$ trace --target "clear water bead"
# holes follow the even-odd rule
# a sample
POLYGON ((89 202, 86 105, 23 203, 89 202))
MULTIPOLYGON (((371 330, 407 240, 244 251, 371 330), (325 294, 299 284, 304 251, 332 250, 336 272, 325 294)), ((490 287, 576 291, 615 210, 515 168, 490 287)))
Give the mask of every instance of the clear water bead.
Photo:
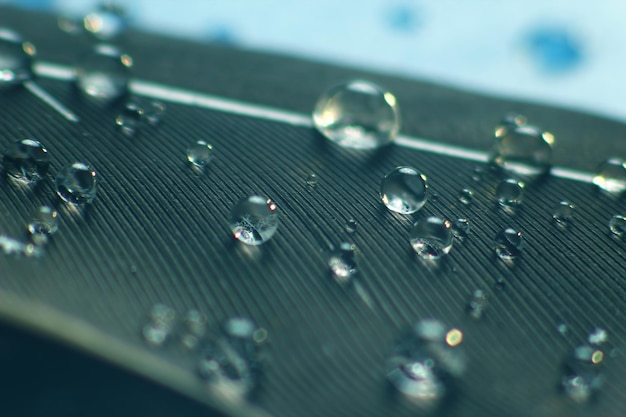
POLYGON ((514 209, 521 205, 525 186, 523 183, 513 179, 507 179, 502 181, 497 185, 495 193, 497 202, 499 206, 505 209, 514 209))
POLYGON ((231 211, 230 222, 230 226, 235 238, 248 245, 259 245, 264 243, 273 237, 278 227, 279 222, 277 206, 272 200, 262 196, 255 195, 243 199, 238 202, 231 211))
POLYGON ((391 211, 403 214, 411 214, 416 212, 422 208, 427 200, 427 190, 428 188, 426 176, 413 167, 401 166, 395 168, 384 177, 381 184, 380 195, 383 204, 391 211))
POLYGON ((554 138, 552 134, 543 131, 536 127, 528 125, 504 125, 496 129, 491 161, 504 172, 514 177, 531 180, 541 176, 550 170, 554 138))
POLYGON ((458 199, 462 204, 467 205, 471 205, 473 201, 474 197, 474 193, 471 189, 463 188, 459 193, 458 199))
POLYGON ((502 230, 496 235, 494 245, 494 250, 498 258, 499 258, 505 261, 511 261, 520 256, 523 248, 523 236, 521 232, 509 227, 502 230))
POLYGON ((120 5, 110 1, 105 1, 98 6, 95 11, 86 15, 83 20, 84 28, 96 38, 102 40, 109 40, 114 38, 121 34, 127 27, 127 17, 126 12, 120 5))
POLYGON ((417 221, 413 226, 410 233, 410 242, 412 247, 419 256, 424 259, 438 259, 448 254, 452 248, 453 242, 453 235, 450 221, 437 217, 431 216, 417 221))
POLYGON ((610 220, 608 225, 609 229, 613 236, 620 239, 626 237, 626 217, 621 215, 614 215, 610 220))
POLYGON ((94 100, 99 103, 109 103, 124 96, 128 93, 128 85, 132 63, 132 59, 129 55, 122 53, 117 47, 107 44, 100 44, 81 56, 75 66, 76 84, 79 91, 86 97, 94 100))
POLYGON ((357 274, 357 269, 355 259, 355 246, 349 243, 345 242, 340 245, 339 249, 332 252, 329 257, 328 265, 336 281, 342 284, 349 282, 353 276, 357 274))
POLYGON ((10 179, 23 184, 33 184, 44 178, 49 168, 50 160, 47 150, 40 142, 34 139, 22 139, 12 143, 7 149, 4 154, 3 161, 3 168, 5 173, 10 179))
POLYGON ((318 177, 316 174, 312 173, 307 176, 306 181, 307 185, 312 189, 316 187, 318 182, 318 177))
POLYGON ((58 172, 56 179, 56 188, 58 196, 64 201, 76 205, 91 204, 97 195, 96 171, 87 164, 80 162, 76 162, 67 166, 58 172))
POLYGON ((393 94, 370 82, 361 80, 354 80, 329 89, 319 98, 313 113, 313 122, 318 131, 327 138, 343 147, 359 149, 373 149, 389 144, 394 140, 400 129, 400 120, 399 111, 396 99, 393 94))
POLYGON ((594 184, 604 191, 614 195, 621 195, 626 189, 626 161, 619 158, 610 158, 597 167, 593 180, 594 184))
POLYGON ((454 236, 461 240, 466 237, 469 233, 471 228, 469 219, 465 218, 457 218, 454 222, 452 229, 454 236))
POLYGON ((58 229, 59 220, 58 217, 58 212, 53 208, 46 206, 41 206, 36 210, 27 226, 27 229, 33 242, 37 244, 43 244, 47 242, 49 236, 54 234, 58 229))
POLYGON ((144 118, 143 113, 143 109, 133 102, 127 102, 115 120, 116 124, 124 135, 129 137, 133 136, 141 129, 144 118))
POLYGON ((561 201, 553 210, 552 219, 556 225, 563 228, 567 228, 571 225, 574 212, 575 208, 574 204, 567 201, 561 201))
POLYGON ((35 49, 33 45, 25 41, 18 33, 6 28, 0 27, 0 90, 17 85, 19 85, 33 77, 32 66, 32 59, 35 53, 35 49))
POLYGON ((166 106, 163 102, 153 100, 146 104, 142 105, 143 116, 147 123, 154 126, 160 123, 164 116, 166 111, 166 106))
POLYGON ((212 161, 214 154, 214 150, 212 145, 203 140, 199 140, 187 148, 187 158, 188 162, 192 164, 195 168, 203 169, 212 161))

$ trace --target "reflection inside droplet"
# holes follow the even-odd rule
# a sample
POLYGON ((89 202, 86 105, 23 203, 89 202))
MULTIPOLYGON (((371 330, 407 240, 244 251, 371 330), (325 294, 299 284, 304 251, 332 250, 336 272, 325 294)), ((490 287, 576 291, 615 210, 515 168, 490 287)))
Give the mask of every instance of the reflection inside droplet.
POLYGON ((340 245, 339 249, 332 252, 329 257, 328 265, 336 281, 342 284, 347 284, 357 272, 357 269, 355 259, 355 246, 349 243, 345 242, 340 245))
POLYGON ((25 41, 18 33, 6 28, 0 27, 0 90, 17 85, 19 85, 33 77, 32 66, 32 58, 35 53, 35 49, 33 45, 25 41))
POLYGON ((266 197, 255 195, 240 200, 232 209, 230 219, 230 226, 233 233, 234 237, 243 243, 250 245, 259 245, 264 243, 273 237, 278 227, 279 221, 277 207, 275 203, 266 197))
POLYGON ((593 179, 593 183, 601 190, 614 195, 620 195, 626 191, 626 161, 620 158, 610 158, 598 166, 593 179))
POLYGON ((384 177, 381 184, 380 197, 383 203, 389 210, 403 214, 411 214, 416 212, 422 208, 427 200, 427 189, 428 189, 426 176, 413 167, 400 166, 395 168, 384 177))
POLYGON ((84 96, 92 99, 100 103, 108 103, 125 96, 128 92, 128 85, 130 73, 129 69, 132 65, 132 59, 117 48, 111 45, 105 44, 100 44, 81 56, 75 66, 76 84, 79 90, 84 96))
POLYGON ((498 258, 505 261, 512 261, 521 255, 523 247, 523 237, 521 232, 509 227, 502 230, 496 236, 494 244, 494 250, 498 258))
POLYGON ((450 221, 437 217, 432 216, 418 220, 413 226, 410 235, 410 242, 412 247, 419 256, 424 259, 438 259, 448 254, 452 248, 453 242, 453 235, 450 221))
POLYGON ((544 132, 536 127, 528 125, 506 125, 496 130, 494 146, 491 159, 494 164, 507 174, 516 177, 529 180, 533 180, 547 173, 551 165, 552 149, 554 138, 549 132, 544 132))
POLYGON ((4 153, 3 162, 4 171, 8 178, 21 184, 28 185, 36 183, 45 177, 50 163, 50 159, 47 150, 38 140, 28 138, 16 141, 11 144, 4 153))
POLYGON ((56 178, 56 187, 58 196, 64 201, 76 205, 91 204, 97 195, 96 171, 87 164, 80 162, 75 162, 65 167, 58 172, 56 178))

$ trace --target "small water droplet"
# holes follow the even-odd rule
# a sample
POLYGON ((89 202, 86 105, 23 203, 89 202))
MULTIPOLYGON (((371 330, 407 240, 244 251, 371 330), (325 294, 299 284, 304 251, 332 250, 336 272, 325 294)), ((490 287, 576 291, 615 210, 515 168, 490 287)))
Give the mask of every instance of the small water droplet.
POLYGON ((504 229, 497 234, 495 238, 494 250, 499 259, 506 261, 512 261, 521 255, 523 247, 523 236, 521 232, 509 227, 504 229))
POLYGON ((395 168, 384 177, 381 185, 380 196, 383 203, 389 210, 403 214, 411 214, 416 212, 422 208, 427 200, 427 189, 428 189, 426 176, 413 167, 401 166, 395 168))
POLYGON ((108 1, 102 3, 92 12, 85 16, 83 20, 84 28, 96 38, 102 40, 110 40, 121 34, 127 28, 127 20, 126 11, 118 4, 108 1))
POLYGON ((462 204, 467 205, 471 205, 473 201, 474 197, 474 193, 471 189, 463 188, 459 193, 458 199, 462 204))
POLYGON ((561 335, 566 336, 569 330, 567 325, 563 323, 557 325, 557 330, 561 335))
POLYGON ((619 158, 610 158, 598 166, 593 179, 593 183, 601 189, 601 190, 614 195, 621 195, 626 189, 626 161, 619 158))
POLYGON ((141 129, 143 120, 143 109, 133 102, 127 102, 115 120, 116 125, 118 126, 123 134, 129 137, 133 136, 141 129))
POLYGON ((160 123, 165 115, 166 109, 166 105, 159 101, 152 100, 148 103, 142 106, 143 112, 143 116, 147 123, 154 126, 160 123))
POLYGON ((33 45, 27 42, 17 33, 9 29, 0 27, 0 90, 22 84, 25 81, 33 78, 32 65, 32 60, 35 50, 33 45))
POLYGON ((212 160, 214 156, 214 151, 213 146, 205 141, 199 140, 193 144, 188 147, 186 153, 188 162, 192 164, 192 166, 202 171, 212 160))
POLYGON ((123 53, 114 46, 106 44, 100 44, 81 56, 75 66, 75 72, 76 76, 75 80, 77 88, 86 97, 94 100, 99 103, 109 103, 128 94, 128 85, 130 73, 129 69, 132 65, 132 60, 129 55, 123 53))
POLYGON ((421 320, 396 344, 386 362, 386 378, 392 386, 416 407, 426 412, 432 411, 442 404, 444 399, 450 396, 455 391, 456 379, 462 375, 465 369, 465 357, 458 347, 462 339, 462 333, 457 329, 447 329, 441 322, 434 320, 421 320))
POLYGON ((488 305, 488 295, 482 290, 479 289, 474 292, 468 304, 467 309, 469 314, 473 319, 478 320, 482 318, 484 311, 488 305))
POLYGON ((607 342, 608 338, 608 334, 607 331, 601 328, 594 328, 589 334, 587 338, 588 342, 593 345, 601 345, 607 342))
POLYGON ((146 343, 152 346, 157 347, 163 346, 171 334, 171 329, 160 326, 154 323, 147 323, 142 329, 142 334, 146 343))
POLYGON ((500 182, 496 188, 496 200, 500 207, 501 207, 507 211, 513 211, 521 205, 523 197, 524 188, 524 184, 514 179, 507 179, 500 182))
POLYGON ((354 219, 349 219, 344 226, 344 231, 345 229, 346 233, 352 234, 356 232, 357 230, 358 224, 356 220, 354 219))
POLYGON ((604 382, 604 377, 601 366, 604 358, 604 353, 600 350, 591 346, 585 345, 577 347, 565 362, 563 376, 561 382, 563 390, 568 397, 575 402, 580 403, 585 403, 589 401, 596 392, 600 389, 604 382))
POLYGON ((427 218, 419 219, 413 226, 410 235, 410 242, 412 247, 419 256, 424 259, 438 259, 448 254, 452 248, 453 242, 453 235, 450 221, 437 217, 432 216, 427 218))
POLYGON ((50 164, 49 155, 45 147, 38 141, 34 139, 22 139, 12 143, 7 149, 4 154, 3 163, 5 173, 10 179, 20 184, 28 185, 33 184, 44 178, 50 164))
POLYGON ((183 319, 184 329, 181 339, 181 344, 189 350, 194 350, 199 344, 202 337, 206 334, 207 328, 207 319, 204 314, 197 310, 189 310, 183 319))
POLYGON ((345 242, 340 245, 339 249, 332 252, 328 261, 328 265, 336 281, 342 284, 348 283, 357 272, 357 269, 355 259, 355 246, 345 242))
POLYGON ((358 149, 374 149, 391 143, 395 138, 400 128, 399 111, 395 95, 368 81, 356 80, 331 88, 319 98, 313 113, 313 122, 318 131, 327 138, 344 147, 358 149))
POLYGON ((479 182, 482 180, 485 173, 485 170, 481 167, 475 167, 472 174, 472 179, 477 182, 479 182))
POLYGON ((255 195, 240 200, 231 211, 230 222, 231 229, 236 239, 248 245, 259 245, 265 243, 274 236, 279 224, 278 213, 276 204, 271 200, 262 196, 255 195))
POLYGON ((59 220, 57 211, 50 207, 46 206, 43 206, 38 208, 36 212, 32 216, 31 220, 27 226, 27 229, 31 237, 31 240, 36 244, 43 244, 47 243, 49 236, 53 235, 58 229, 59 220))
POLYGON ((551 165, 552 149, 554 138, 549 132, 544 132, 536 127, 528 125, 504 125, 496 129, 494 146, 491 161, 504 172, 512 176, 530 180, 537 178, 547 173, 551 165))
POLYGON ((574 212, 575 208, 574 204, 567 201, 562 201, 553 209, 552 219, 556 225, 562 228, 567 228, 571 226, 574 212))
POLYGON ((318 183, 318 177, 316 174, 312 173, 306 178, 306 182, 308 186, 312 189, 316 187, 318 183))
POLYGON ((614 215, 610 220, 608 225, 610 231, 614 237, 621 239, 626 236, 626 217, 621 215, 614 215))
POLYGON ((56 188, 58 196, 64 201, 76 205, 91 204, 97 195, 96 171, 87 164, 80 162, 76 162, 67 166, 58 172, 56 178, 56 188))
POLYGON ((176 320, 176 313, 174 309, 162 303, 158 303, 153 306, 150 311, 150 320, 157 325, 171 329, 174 325, 176 320))
POLYGON ((458 239, 463 240, 469 233, 471 228, 469 220, 466 218, 457 218, 454 222, 452 230, 454 235, 458 239))

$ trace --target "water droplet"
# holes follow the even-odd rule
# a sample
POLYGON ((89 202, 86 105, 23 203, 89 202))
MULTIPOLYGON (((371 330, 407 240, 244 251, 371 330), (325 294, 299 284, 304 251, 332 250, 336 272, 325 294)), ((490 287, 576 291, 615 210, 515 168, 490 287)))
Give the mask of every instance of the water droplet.
POLYGON ((316 187, 318 182, 318 177, 315 173, 308 175, 307 179, 306 177, 306 182, 308 186, 312 189, 316 187))
POLYGON ((231 229, 236 239, 248 245, 259 245, 265 243, 274 236, 279 224, 278 213, 276 204, 271 200, 265 197, 255 195, 240 200, 231 211, 230 222, 231 229))
POLYGON ((47 243, 49 236, 54 234, 58 229, 59 220, 57 211, 50 207, 46 206, 43 206, 38 208, 36 212, 32 216, 31 220, 27 226, 27 229, 31 237, 31 240, 36 244, 43 244, 47 243))
POLYGON ((435 320, 423 320, 415 325, 396 345, 386 363, 386 377, 393 387, 414 405, 424 411, 431 411, 435 409, 448 397, 455 391, 455 380, 462 375, 465 369, 465 358, 458 346, 462 340, 462 333, 457 329, 448 329, 441 323, 435 320))
POLYGON ((544 132, 536 127, 528 125, 516 126, 502 126, 496 130, 492 159, 493 163, 506 173, 512 176, 530 180, 537 178, 547 173, 551 165, 552 149, 554 138, 549 132, 544 132))
POLYGON ((497 234, 495 239, 494 250, 497 256, 504 261, 512 261, 521 255, 523 247, 523 237, 521 232, 509 227, 504 229, 497 234))
POLYGON ((562 201, 554 208, 552 216, 554 223, 558 226, 562 228, 569 228, 572 222, 573 215, 575 208, 574 204, 567 201, 562 201))
POLYGON ((613 236, 620 239, 626 237, 626 217, 621 215, 614 215, 610 220, 608 225, 609 229, 613 236))
POLYGON ((466 218, 457 218, 454 223, 452 230, 455 237, 462 239, 467 236, 471 228, 469 220, 466 218))
POLYGON ((599 165, 593 178, 593 183, 604 191, 614 195, 621 195, 626 189, 626 161, 619 158, 611 158, 599 165))
POLYGON ((123 134, 129 137, 133 136, 141 129, 143 120, 143 109, 133 102, 127 102, 124 107, 115 120, 116 125, 118 126, 123 134))
POLYGON ((368 81, 356 80, 332 88, 323 94, 317 102, 313 115, 313 121, 315 126, 321 134, 343 147, 359 149, 374 149, 391 143, 395 138, 400 128, 399 111, 395 95, 368 81))
POLYGON ((193 167, 203 170, 212 160, 214 155, 214 151, 213 146, 205 141, 199 140, 187 148, 187 160, 191 163, 193 167))
POLYGON ((26 243, 19 240, 3 234, 0 234, 0 248, 5 255, 14 255, 19 257, 23 255, 27 257, 39 257, 43 255, 43 251, 41 247, 29 242, 30 243, 26 243))
POLYGON ((39 141, 32 139, 21 139, 11 144, 5 152, 3 160, 4 170, 7 176, 18 183, 27 185, 35 183, 44 178, 50 164, 49 155, 45 147, 39 141))
POLYGON ((126 11, 119 5, 108 1, 100 4, 94 12, 90 13, 83 18, 83 23, 86 30, 98 39, 103 40, 109 40, 121 34, 127 28, 127 22, 126 11))
POLYGON ((146 342, 150 345, 155 347, 159 347, 165 344, 171 334, 171 329, 160 326, 154 323, 147 323, 142 329, 142 334, 146 342))
POLYGON ((501 122, 501 125, 508 126, 522 126, 527 124, 527 120, 526 116, 513 112, 511 112, 506 114, 501 122))
POLYGON ((496 188, 496 200, 500 207, 508 211, 513 211, 522 204, 524 188, 524 184, 514 179, 506 179, 498 184, 496 188))
POLYGON ((56 187, 58 196, 64 201, 76 205, 91 204, 95 198, 97 193, 96 171, 87 164, 80 162, 76 162, 67 166, 58 172, 56 179, 56 187))
POLYGON ((458 199, 462 204, 467 205, 471 205, 473 201, 474 197, 474 193, 471 189, 463 188, 459 193, 458 199))
POLYGON ((604 358, 604 354, 601 350, 587 345, 577 346, 572 355, 566 361, 564 365, 564 373, 561 381, 563 390, 569 398, 578 403, 583 403, 588 402, 595 393, 603 385, 604 377, 601 371, 601 365, 604 358))
POLYGON ((567 325, 562 323, 557 325, 557 330, 561 335, 566 336, 566 335, 568 331, 569 330, 567 325))
POLYGON ((482 179, 485 173, 485 170, 481 167, 475 167, 472 174, 472 179, 477 182, 480 182, 482 179))
POLYGON ((427 218, 419 219, 413 226, 410 235, 410 243, 417 254, 424 259, 438 259, 449 253, 453 244, 453 234, 451 230, 451 223, 447 220, 437 217, 432 216, 427 218))
POLYGON ((473 319, 477 320, 481 319, 484 312, 488 305, 488 295, 483 291, 479 289, 474 292, 468 304, 467 309, 469 314, 473 319))
POLYGON ((176 318, 176 313, 174 309, 164 304, 158 303, 153 306, 150 311, 150 318, 151 322, 163 327, 171 328, 174 326, 176 318))
POLYGON ((411 214, 416 212, 422 208, 427 200, 427 177, 416 169, 411 167, 402 166, 395 168, 384 177, 381 186, 380 196, 384 205, 390 210, 402 214, 411 214))
POLYGON ((357 230, 358 224, 356 220, 354 219, 349 219, 346 223, 344 227, 345 232, 351 234, 356 232, 357 230))
POLYGON ((184 332, 181 338, 181 343, 186 349, 193 350, 198 346, 201 339, 206 333, 207 329, 207 319, 204 314, 197 310, 189 310, 186 314, 183 320, 184 328, 184 332))
POLYGON ((33 77, 32 66, 32 58, 35 53, 35 49, 33 45, 24 41, 20 35, 12 30, 0 27, 0 90, 17 85, 19 85, 33 77))
POLYGON ((332 252, 328 261, 328 265, 336 281, 342 284, 347 284, 357 272, 357 269, 355 259, 355 246, 345 242, 340 245, 339 249, 332 252))
POLYGON ((607 331, 601 328, 596 328, 591 332, 590 332, 587 338, 588 342, 593 345, 601 345, 608 341, 608 335, 607 331))
POLYGON ((154 126, 160 123, 164 116, 166 111, 166 107, 165 104, 159 101, 154 101, 154 100, 142 106, 143 112, 143 116, 147 123, 154 126))
POLYGON ((128 93, 129 69, 132 65, 132 60, 129 55, 123 53, 114 46, 106 44, 100 44, 80 57, 75 67, 76 81, 76 85, 79 91, 86 97, 100 103, 109 103, 122 97, 128 93))
POLYGON ((150 345, 154 347, 159 347, 165 344, 172 334, 176 320, 176 314, 175 310, 163 304, 157 303, 151 309, 149 315, 149 321, 142 329, 142 334, 145 341, 150 345))

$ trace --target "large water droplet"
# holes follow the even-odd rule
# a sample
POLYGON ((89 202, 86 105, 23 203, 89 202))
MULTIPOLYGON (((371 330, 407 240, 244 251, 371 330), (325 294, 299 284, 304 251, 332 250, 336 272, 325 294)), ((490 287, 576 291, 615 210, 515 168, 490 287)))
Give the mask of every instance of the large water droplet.
POLYGON ((500 207, 506 210, 513 211, 521 205, 523 197, 524 184, 514 179, 506 179, 498 184, 496 188, 496 200, 500 207))
POLYGON ((626 189, 626 161, 619 158, 611 158, 599 165, 593 178, 593 183, 602 190, 615 195, 621 195, 626 189))
POLYGON ((411 167, 402 166, 395 168, 384 177, 381 186, 380 196, 383 203, 389 210, 403 214, 411 214, 416 212, 421 209, 427 200, 427 180, 425 176, 416 169, 411 167))
POLYGON ((614 215, 609 221, 609 229, 613 236, 620 239, 626 237, 626 217, 621 215, 614 215))
POLYGON ((17 85, 19 85, 33 77, 32 66, 32 58, 35 53, 35 49, 33 45, 24 41, 19 34, 9 29, 0 27, 0 90, 17 85))
POLYGON ((438 259, 450 252, 453 244, 453 234, 451 228, 451 223, 447 220, 437 217, 432 216, 426 218, 420 219, 413 225, 410 235, 410 243, 417 254, 424 259, 438 259))
POLYGON ((4 153, 3 164, 4 170, 6 174, 10 179, 26 185, 35 183, 44 178, 50 164, 49 155, 45 147, 39 141, 32 139, 21 139, 11 144, 4 153))
POLYGON ((566 361, 564 365, 564 372, 561 382, 563 390, 569 398, 578 403, 583 403, 588 402, 591 398, 604 383, 604 378, 601 367, 604 357, 604 353, 600 350, 592 346, 583 345, 576 348, 572 354, 566 361))
POLYGON ((264 243, 273 237, 278 227, 279 222, 277 206, 272 200, 262 196, 255 195, 240 200, 231 211, 230 222, 230 226, 235 238, 248 245, 259 245, 264 243))
POLYGON ((400 120, 397 102, 393 94, 368 81, 356 80, 332 88, 323 94, 318 101, 313 112, 313 123, 322 135, 344 147, 359 149, 370 149, 377 148, 390 143, 394 140, 400 128, 400 120))
POLYGON ((80 162, 76 162, 67 166, 58 172, 56 179, 56 187, 58 196, 64 201, 76 205, 91 204, 95 198, 97 193, 96 171, 87 164, 80 162))
POLYGON ((212 160, 214 156, 214 150, 212 145, 203 140, 199 140, 187 148, 187 160, 196 168, 201 170, 205 168, 212 160))
POLYGON ((572 220, 575 208, 574 204, 567 201, 561 201, 553 210, 552 219, 556 225, 562 228, 568 228, 572 224, 572 220))
POLYGON ((109 40, 121 34, 127 28, 127 20, 126 11, 118 4, 108 1, 100 4, 95 10, 84 17, 83 21, 85 29, 94 36, 101 40, 109 40))
POLYGON ((116 124, 124 135, 130 137, 135 135, 141 128, 144 120, 143 113, 143 109, 133 102, 126 103, 121 111, 115 119, 116 124))
POLYGON ((330 255, 328 262, 329 267, 336 281, 342 284, 348 283, 357 272, 357 269, 355 259, 355 246, 349 243, 344 242, 340 246, 338 250, 333 251, 330 255))
POLYGON ((459 193, 458 199, 462 204, 467 205, 471 205, 473 201, 474 197, 474 193, 471 189, 463 188, 459 193))
POLYGON ((124 96, 128 93, 129 69, 132 65, 132 60, 130 56, 122 52, 114 46, 106 44, 100 44, 80 57, 75 67, 76 79, 76 84, 79 90, 87 97, 101 103, 109 103, 124 96))
POLYGON ((509 227, 502 230, 496 235, 494 245, 494 250, 499 259, 506 261, 512 261, 521 255, 523 247, 523 236, 521 232, 509 227))
POLYGON ((37 244, 43 244, 47 243, 49 236, 54 234, 58 229, 59 220, 58 217, 58 212, 52 208, 47 206, 42 206, 37 209, 27 226, 27 229, 33 242, 37 244))
POLYGON ((437 408, 445 398, 449 398, 455 391, 455 380, 462 375, 465 369, 465 358, 458 346, 462 339, 462 333, 456 329, 447 329, 441 322, 434 320, 424 320, 417 323, 396 345, 386 363, 386 376, 388 381, 407 399, 423 411, 430 412, 437 408))
POLYGON ((467 307, 469 315, 474 319, 478 320, 482 318, 484 312, 488 305, 488 295, 484 291, 480 290, 476 290, 472 295, 467 307))
POLYGON ((587 338, 588 342, 593 345, 601 345, 607 342, 608 338, 608 334, 607 331, 601 328, 594 328, 589 334, 587 338))
POLYGON ((491 161, 503 171, 512 176, 530 180, 546 174, 551 166, 552 148, 554 137, 548 132, 544 132, 536 127, 528 125, 511 125, 503 126, 496 130, 494 147, 491 161))

